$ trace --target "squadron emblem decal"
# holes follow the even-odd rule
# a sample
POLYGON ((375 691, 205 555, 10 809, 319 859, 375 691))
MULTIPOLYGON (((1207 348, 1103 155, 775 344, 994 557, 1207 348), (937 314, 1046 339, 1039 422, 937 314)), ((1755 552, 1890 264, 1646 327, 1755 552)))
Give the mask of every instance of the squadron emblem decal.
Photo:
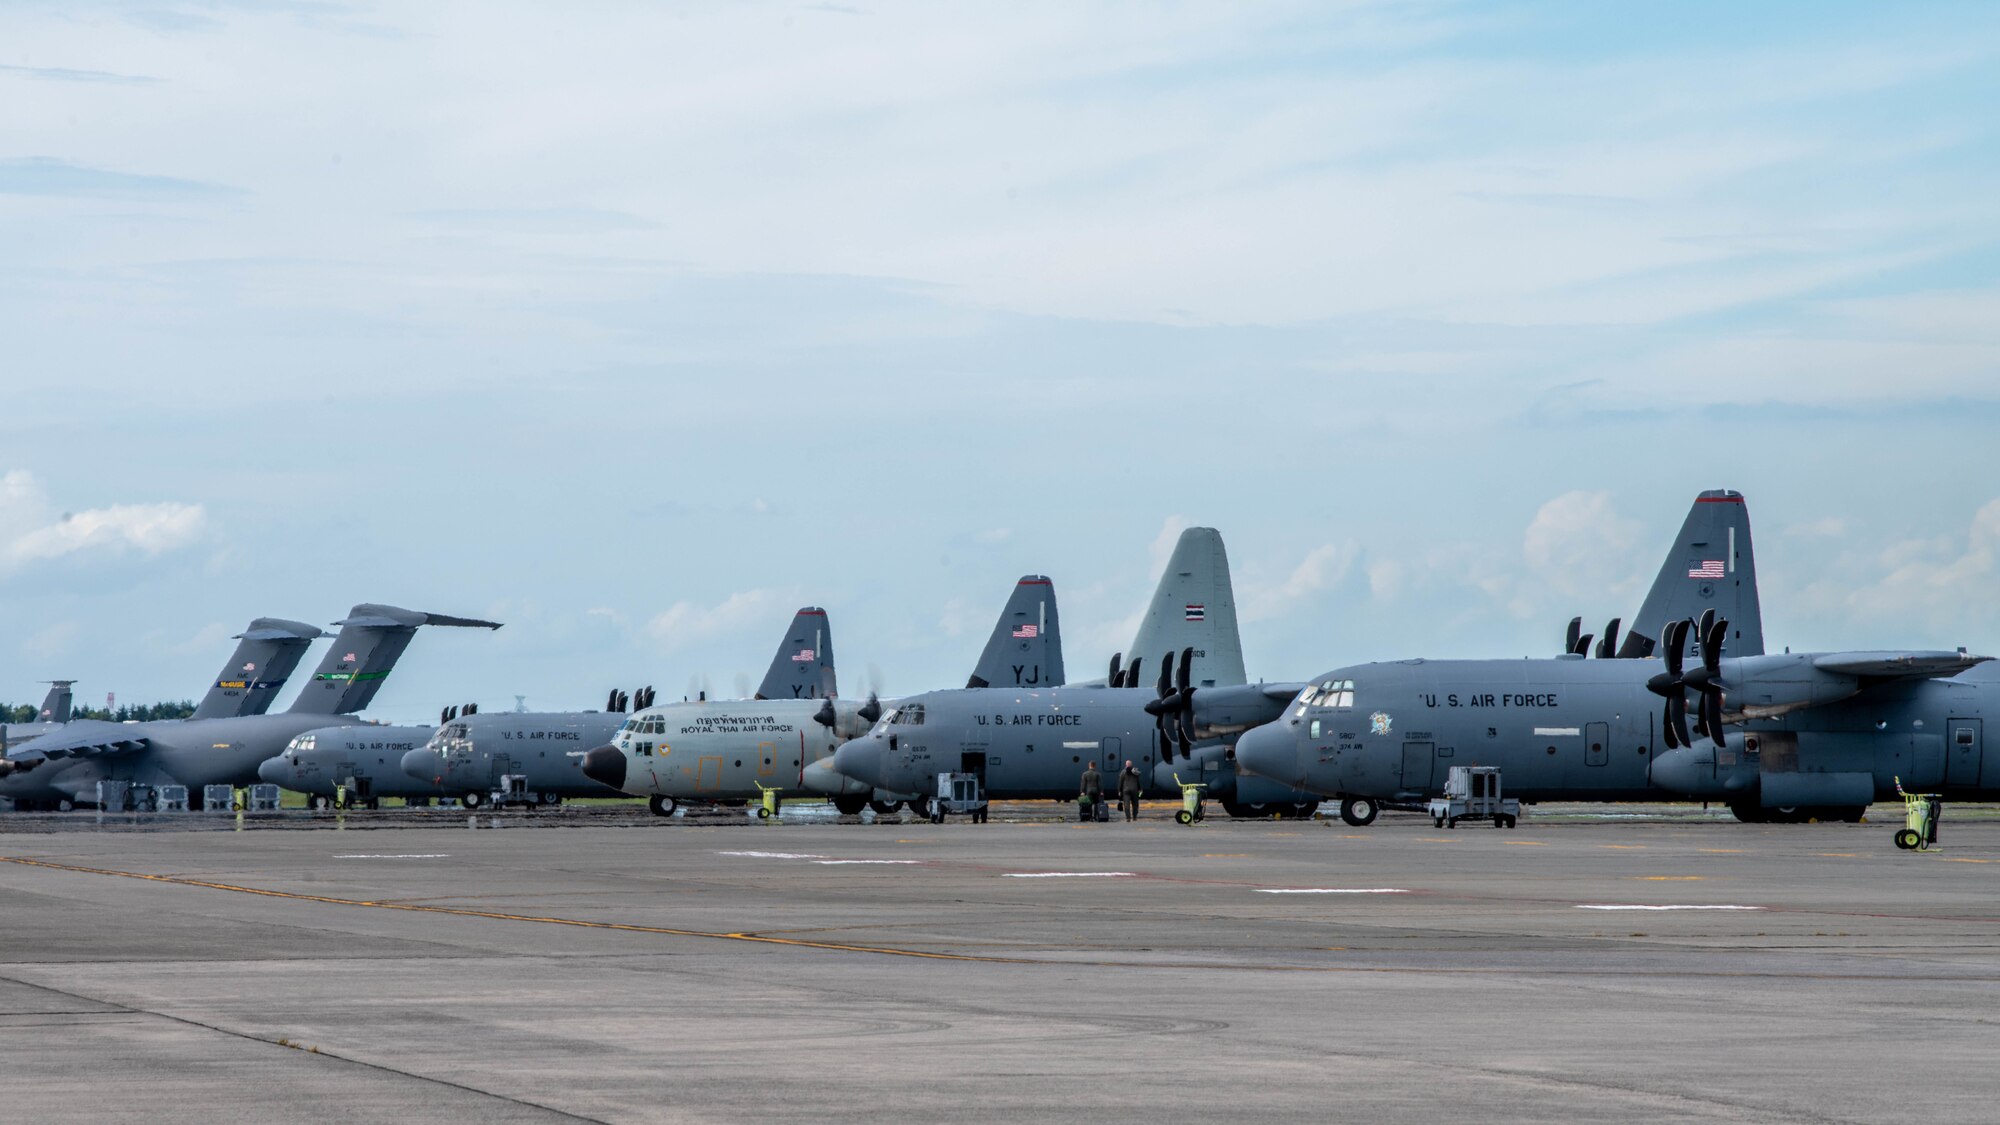
POLYGON ((1372 734, 1383 736, 1390 734, 1392 723, 1392 718, 1388 713, 1378 711, 1370 715, 1370 728, 1372 734))

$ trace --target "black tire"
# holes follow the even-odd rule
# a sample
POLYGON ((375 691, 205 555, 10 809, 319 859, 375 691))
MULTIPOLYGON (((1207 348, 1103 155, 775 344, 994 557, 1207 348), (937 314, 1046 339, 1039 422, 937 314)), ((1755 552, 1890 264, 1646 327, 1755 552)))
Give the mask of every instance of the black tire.
POLYGON ((1175 813, 1176 822, 1182 825, 1188 825, 1192 823, 1192 814, 1183 808, 1175 813))
POLYGON ((1905 828, 1897 831, 1894 838, 1894 842, 1899 849, 1908 850, 1916 849, 1921 841, 1920 835, 1914 830, 1905 828))
POLYGON ((461 797, 461 805, 468 809, 478 809, 485 803, 486 799, 484 795, 476 791, 469 791, 461 797))
POLYGON ((756 815, 758 819, 768 819, 771 815, 770 810, 764 807, 760 806, 756 810, 756 815))
POLYGON ((1501 815, 1496 815, 1492 818, 1494 828, 1499 829, 1505 827, 1505 817, 1501 815))
POLYGON ((1735 803, 1729 806, 1732 813, 1741 823, 1766 823, 1770 821, 1768 811, 1757 805, 1746 803, 1735 803))
POLYGON ((840 795, 832 798, 832 803, 839 814, 848 816, 857 815, 871 804, 866 796, 854 795, 840 795))
POLYGON ((1444 818, 1440 816, 1434 816, 1433 818, 1434 828, 1440 829, 1444 827, 1444 818))
POLYGON ((541 805, 551 807, 559 806, 563 800, 559 795, 554 793, 545 792, 538 795, 538 800, 541 805))
POLYGON ((648 808, 655 816, 668 817, 673 815, 678 806, 676 799, 670 796, 660 795, 655 795, 648 798, 648 808))
POLYGON ((1250 807, 1231 798, 1220 798, 1219 802, 1230 817, 1240 819, 1258 815, 1250 811, 1250 807))
POLYGON ((1341 807, 1341 819, 1348 825, 1354 827, 1365 827, 1371 824, 1377 819, 1380 809, 1378 803, 1370 798, 1342 798, 1341 807))
POLYGON ((1455 830, 1458 820, 1459 819, 1455 817, 1447 818, 1447 829, 1455 830))
POLYGON ((1294 802, 1283 815, 1293 819, 1310 819, 1317 813, 1320 803, 1317 799, 1312 801, 1294 802))
POLYGON ((880 816, 888 816, 896 814, 903 805, 903 801, 882 801, 870 800, 867 805, 880 816))

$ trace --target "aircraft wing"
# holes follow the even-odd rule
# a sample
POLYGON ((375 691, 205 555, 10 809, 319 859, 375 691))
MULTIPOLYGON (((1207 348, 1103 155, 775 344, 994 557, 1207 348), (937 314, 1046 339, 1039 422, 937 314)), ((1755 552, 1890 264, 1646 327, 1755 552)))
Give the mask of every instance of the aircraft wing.
POLYGON ((1815 658, 1812 665, 1821 671, 1876 680, 1891 680, 1949 678, 1994 658, 1970 654, 1962 651, 1862 651, 1825 654, 1815 658))
POLYGON ((150 741, 138 726, 95 720, 82 720, 72 722, 9 751, 6 760, 19 763, 131 753, 145 748, 150 741))

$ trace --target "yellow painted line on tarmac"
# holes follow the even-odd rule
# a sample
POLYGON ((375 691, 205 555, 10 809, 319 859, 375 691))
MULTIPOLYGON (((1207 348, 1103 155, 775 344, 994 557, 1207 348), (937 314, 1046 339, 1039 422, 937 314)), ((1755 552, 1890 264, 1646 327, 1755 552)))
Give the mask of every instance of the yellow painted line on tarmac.
POLYGON ((1972 863, 1977 864, 1985 864, 1994 862, 1990 860, 1970 858, 1959 858, 1945 857, 1946 862, 1972 863))
POLYGON ((1470 838, 1469 834, 1467 837, 1424 837, 1416 838, 1421 842, 1455 843, 1462 839, 1470 838))

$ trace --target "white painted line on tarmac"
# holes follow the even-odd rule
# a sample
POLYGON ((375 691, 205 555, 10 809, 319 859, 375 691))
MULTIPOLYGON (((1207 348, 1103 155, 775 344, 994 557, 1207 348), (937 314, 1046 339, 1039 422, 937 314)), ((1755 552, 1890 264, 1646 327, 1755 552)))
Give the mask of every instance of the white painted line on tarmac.
POLYGON ((1643 907, 1637 903, 1578 903, 1575 908, 1579 911, 1762 911, 1763 907, 1696 907, 1682 903, 1665 907, 1643 907))
POLYGON ((783 859, 811 859, 818 860, 828 858, 819 854, 758 851, 720 851, 715 854, 726 856, 783 859))
POLYGON ((333 855, 334 859, 415 859, 448 858, 450 853, 414 853, 412 854, 355 854, 333 855))
POLYGON ((1259 888, 1257 893, 1276 894, 1399 894, 1412 893, 1408 889, 1396 888, 1283 888, 1277 889, 1259 888))
POLYGON ((818 865, 913 865, 922 862, 917 860, 901 859, 819 859, 814 861, 818 865))
POLYGON ((1097 878, 1120 877, 1136 877, 1134 872, 1049 872, 1047 873, 1007 873, 1004 877, 1017 878, 1097 878))

